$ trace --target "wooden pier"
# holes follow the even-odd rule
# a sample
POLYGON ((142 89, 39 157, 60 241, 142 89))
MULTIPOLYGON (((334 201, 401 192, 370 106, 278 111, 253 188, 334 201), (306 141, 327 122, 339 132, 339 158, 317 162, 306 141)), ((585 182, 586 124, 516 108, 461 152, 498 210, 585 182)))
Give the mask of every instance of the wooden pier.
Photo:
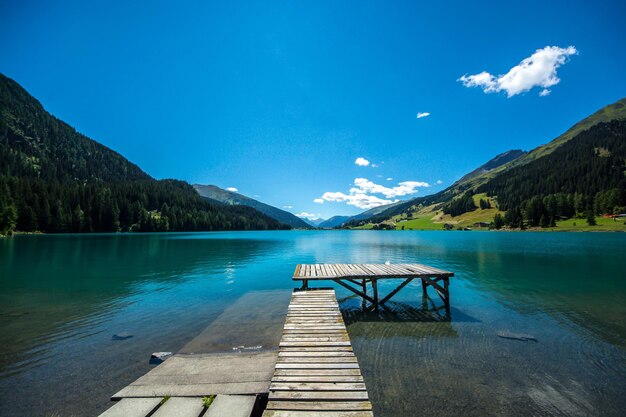
POLYGON ((388 301, 414 279, 421 279, 422 293, 425 298, 429 286, 433 288, 443 301, 447 313, 450 314, 449 278, 454 276, 454 273, 419 264, 298 264, 293 276, 293 281, 302 281, 302 289, 308 289, 310 281, 330 280, 335 282, 368 301, 375 307, 382 305, 388 301), (378 283, 380 279, 384 280, 393 279, 402 279, 401 283, 387 295, 379 298, 378 283), (372 286, 372 296, 368 296, 367 283, 372 286))
POLYGON ((249 293, 228 309, 200 335, 175 355, 114 395, 118 402, 99 417, 242 417, 259 416, 262 412, 264 417, 373 417, 372 405, 333 289, 310 289, 309 281, 331 280, 361 297, 375 308, 382 306, 414 279, 421 279, 423 298, 427 293, 427 288, 432 287, 442 299, 449 317, 449 279, 454 273, 418 264, 298 264, 292 279, 302 282, 302 289, 292 292, 285 319, 284 308, 290 293, 249 293), (402 279, 399 285, 385 296, 379 297, 378 281, 382 279, 402 279), (256 352, 242 352, 235 342, 243 336, 263 350, 256 352), (267 305, 262 316, 249 307, 256 300, 262 300, 267 305), (216 399, 208 409, 203 399, 211 395, 216 399), (222 353, 201 353, 218 349, 222 353), (372 292, 368 294, 368 283, 372 292))
POLYGON ((373 417, 372 408, 363 378, 335 297, 335 290, 294 291, 289 307, 282 338, 279 346, 278 359, 270 387, 269 401, 262 417, 332 417, 373 417))

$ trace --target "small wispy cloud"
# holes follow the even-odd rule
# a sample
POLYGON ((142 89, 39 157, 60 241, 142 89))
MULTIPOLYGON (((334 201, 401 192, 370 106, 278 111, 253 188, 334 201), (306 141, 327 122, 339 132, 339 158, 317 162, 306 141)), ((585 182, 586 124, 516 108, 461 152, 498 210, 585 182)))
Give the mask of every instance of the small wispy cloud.
POLYGON ((325 201, 321 198, 316 198, 312 201, 318 204, 323 204, 324 202, 325 201))
POLYGON ((543 97, 548 96, 551 92, 551 90, 547 89, 543 89, 539 94, 539 96, 543 97))
POLYGON ((430 116, 430 113, 428 112, 419 112, 418 111, 416 119, 417 118, 418 119, 430 116))
POLYGON ((227 187, 226 190, 232 192, 238 192, 239 190, 237 188, 233 187, 227 187))
POLYGON ((287 209, 291 209, 294 207, 291 205, 284 205, 283 208, 287 209))
POLYGON ((436 181, 436 185, 437 184, 439 185, 443 183, 442 180, 441 181, 440 179, 436 181))
POLYGON ((557 69, 568 61, 569 56, 579 54, 574 45, 563 48, 555 46, 547 46, 534 52, 531 56, 524 59, 517 65, 510 69, 506 74, 495 76, 486 71, 471 75, 463 75, 458 80, 466 87, 480 87, 485 93, 500 92, 505 92, 509 98, 515 95, 526 92, 535 87, 543 87, 539 95, 543 97, 551 94, 549 88, 559 83, 560 79, 557 75, 557 69))
POLYGON ((370 164, 370 162, 366 159, 362 157, 359 157, 355 159, 355 164, 359 166, 369 166, 370 164))
POLYGON ((394 179, 391 177, 387 177, 386 179, 387 181, 391 181, 394 179))

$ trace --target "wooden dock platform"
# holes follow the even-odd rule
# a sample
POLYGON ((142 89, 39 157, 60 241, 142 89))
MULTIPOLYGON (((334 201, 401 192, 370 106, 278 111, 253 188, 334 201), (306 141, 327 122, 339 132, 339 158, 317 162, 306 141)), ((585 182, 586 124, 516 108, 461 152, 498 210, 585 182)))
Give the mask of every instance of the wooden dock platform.
POLYGON ((258 416, 263 411, 263 417, 373 417, 372 405, 333 289, 309 289, 309 281, 331 280, 355 293, 376 307, 382 306, 414 279, 421 279, 423 298, 428 287, 433 287, 443 301, 449 318, 449 279, 454 273, 418 264, 298 264, 292 279, 302 282, 302 289, 292 291, 286 318, 284 308, 290 292, 249 293, 228 309, 195 339, 175 355, 114 395, 113 399, 120 400, 99 417, 243 417, 258 416), (401 283, 386 296, 379 297, 378 284, 379 279, 402 279, 401 283), (243 340, 251 341, 263 350, 256 352, 241 352, 243 340), (261 315, 249 308, 257 299, 268 305, 261 315), (215 402, 207 408, 203 400, 204 396, 215 396, 215 402), (372 289, 372 296, 368 294, 368 283, 372 289), (203 353, 217 349, 220 353, 203 353), (266 397, 268 403, 262 411, 266 397))
POLYGON ((423 297, 426 296, 428 287, 432 287, 443 301, 446 312, 450 313, 449 278, 454 276, 454 273, 420 264, 297 264, 292 280, 302 282, 302 289, 308 289, 310 281, 331 280, 344 287, 369 302, 375 307, 382 305, 388 301, 403 288, 416 278, 421 280, 423 297), (378 283, 380 279, 384 280, 393 279, 403 279, 397 287, 384 297, 379 298, 378 283), (372 296, 368 296, 367 283, 372 286, 372 296))
POLYGON ((372 406, 370 402, 364 381, 336 300, 335 290, 294 291, 291 299, 282 337, 279 347, 278 358, 270 387, 269 400, 263 417, 305 417, 310 416, 331 417, 373 417, 372 406))

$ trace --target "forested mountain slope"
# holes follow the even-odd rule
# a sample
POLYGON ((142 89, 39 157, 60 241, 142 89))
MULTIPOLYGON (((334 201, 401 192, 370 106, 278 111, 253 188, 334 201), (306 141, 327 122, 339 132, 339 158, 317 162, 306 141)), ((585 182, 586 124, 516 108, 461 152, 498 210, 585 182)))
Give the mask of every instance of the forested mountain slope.
POLYGON ((626 120, 616 120, 597 124, 564 143, 551 152, 526 164, 514 167, 500 174, 475 190, 497 198, 500 209, 507 211, 505 223, 517 226, 522 218, 530 226, 546 226, 553 223, 558 218, 566 218, 591 212, 595 215, 609 214, 626 212, 626 120))
POLYGON ((138 167, 116 152, 77 132, 70 126, 48 113, 39 102, 14 81, 0 73, 0 234, 14 231, 71 232, 153 231, 274 229, 288 227, 248 207, 230 207, 212 204, 202 199, 188 183, 175 180, 156 181, 138 167))

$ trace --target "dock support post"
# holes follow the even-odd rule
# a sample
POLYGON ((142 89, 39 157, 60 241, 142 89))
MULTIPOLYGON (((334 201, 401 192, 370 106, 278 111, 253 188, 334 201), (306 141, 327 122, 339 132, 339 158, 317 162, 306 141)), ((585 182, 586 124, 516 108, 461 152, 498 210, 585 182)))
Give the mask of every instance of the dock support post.
POLYGON ((428 304, 428 300, 427 287, 428 285, 424 279, 421 279, 422 295, 422 308, 427 308, 428 304))
MULTIPOLYGON (((365 279, 363 279, 362 282, 362 290, 363 294, 367 295, 367 284, 365 279)), ((365 298, 362 298, 362 307, 364 310, 366 306, 366 302, 365 298)))
POLYGON ((307 290, 308 288, 308 281, 309 280, 305 279, 302 281, 302 285, 301 289, 303 290, 307 290))
POLYGON ((378 295, 377 280, 378 279, 373 279, 371 280, 372 284, 373 294, 374 301, 374 305, 377 309, 379 302, 378 295))
POLYGON ((444 284, 445 302, 444 300, 446 313, 449 317, 450 315, 450 311, 449 282, 449 278, 445 277, 447 278, 443 278, 444 284))

